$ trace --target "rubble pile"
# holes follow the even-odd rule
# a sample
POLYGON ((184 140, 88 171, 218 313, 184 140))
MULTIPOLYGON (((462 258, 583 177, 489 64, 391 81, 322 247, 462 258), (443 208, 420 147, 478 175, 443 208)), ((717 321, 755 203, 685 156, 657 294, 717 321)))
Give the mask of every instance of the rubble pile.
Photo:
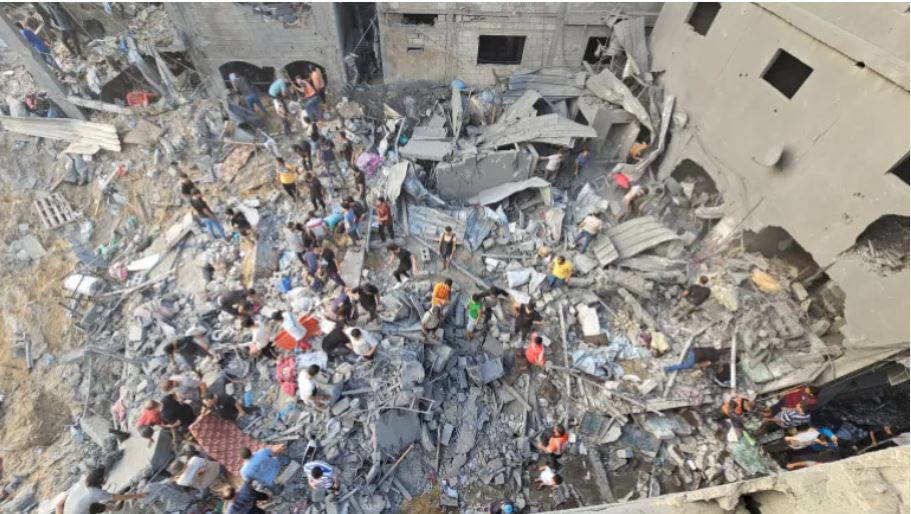
MULTIPOLYGON (((842 349, 821 339, 839 320, 838 302, 805 286, 795 265, 745 249, 736 237, 716 238, 711 229, 724 213, 723 197, 696 179, 654 181, 648 167, 660 158, 666 136, 687 121, 672 97, 651 85, 636 94, 609 69, 519 71, 497 88, 475 90, 457 82, 418 97, 389 91, 382 118, 368 101, 330 97, 318 131, 338 143, 339 133, 354 143, 356 164, 366 175, 368 211, 361 223, 362 245, 339 230, 326 237, 347 288, 372 283, 380 292, 379 318, 341 321, 331 311, 345 289, 330 282, 315 289, 285 237, 287 223, 309 223, 311 206, 275 187, 275 156, 304 167, 292 144, 307 143, 297 122, 304 108, 290 101, 293 137, 284 137, 277 117, 248 111, 234 99, 200 98, 188 72, 174 88, 162 67, 145 85, 160 81, 160 98, 145 107, 93 113, 93 122, 113 127, 121 151, 103 149, 85 136, 33 137, 7 127, 2 181, 23 200, 8 204, 4 274, 25 292, 4 314, 15 357, 52 389, 54 398, 37 402, 55 410, 24 444, 43 447, 5 461, 13 476, 4 491, 6 512, 51 512, 54 497, 98 464, 108 468, 107 490, 148 492, 128 508, 135 512, 208 512, 221 502, 211 494, 176 485, 168 466, 194 452, 219 462, 226 471, 216 484, 240 482, 220 440, 260 445, 284 444, 287 458, 267 512, 393 512, 432 508, 479 512, 501 497, 530 512, 644 498, 777 472, 778 467, 750 437, 731 436, 717 406, 734 393, 759 398, 815 379, 842 349), (245 409, 235 425, 204 433, 205 415, 176 440, 162 427, 148 443, 135 431, 144 402, 161 398, 161 380, 180 374, 206 384, 207 390, 234 397, 245 409), (391 241, 377 237, 377 213, 369 207, 386 196, 394 211, 396 244, 411 251, 418 263, 411 279, 399 284, 384 264, 391 241), (233 227, 224 238, 208 232, 180 194, 180 174, 188 175, 221 221, 229 208, 244 214, 252 233, 233 227), (534 444, 560 424, 570 433, 559 485, 545 490, 534 484, 547 452, 534 444), (274 355, 257 354, 257 333, 224 308, 224 292, 255 288, 254 323, 269 327, 274 355), (340 322, 357 327, 380 340, 375 357, 366 360, 328 343, 340 322), (533 301, 542 318, 532 329, 544 339, 544 366, 526 360, 528 337, 514 330, 514 312, 533 301), (439 333, 426 338, 422 319, 433 304, 435 285, 449 277, 454 282, 439 333), (337 492, 308 487, 307 462, 328 462, 341 481, 337 492), (282 347, 272 313, 288 312, 307 326, 307 336, 282 347), (190 361, 169 358, 166 348, 178 338, 200 338, 208 343, 205 355, 190 361), (325 408, 299 397, 298 376, 317 363, 316 389, 326 393, 325 408), (470 334, 467 304, 478 292, 492 298, 484 327, 470 334), (712 366, 664 370, 683 361, 691 348, 712 348, 720 356, 712 366), (608 130, 592 121, 605 115, 633 125, 622 141, 604 140, 608 130), (577 246, 579 226, 593 213, 604 223, 585 252, 577 246), (597 140, 622 148, 618 160, 606 148, 583 161, 563 158, 597 140), (457 238, 452 266, 443 270, 438 240, 449 226, 457 238), (573 265, 564 285, 549 267, 558 255, 573 265), (709 295, 697 304, 681 296, 697 282, 707 284, 709 295)), ((341 215, 345 197, 356 193, 352 172, 316 168, 327 190, 325 216, 341 215)), ((130 29, 148 28, 161 6, 140 6, 130 29)), ((289 24, 302 13, 257 3, 264 15, 289 24)), ((157 29, 138 38, 159 54, 169 31, 157 29)), ((16 394, 2 406, 7 419, 25 398, 16 394)), ((108 38, 93 48, 111 64, 106 48, 121 48, 108 38)))

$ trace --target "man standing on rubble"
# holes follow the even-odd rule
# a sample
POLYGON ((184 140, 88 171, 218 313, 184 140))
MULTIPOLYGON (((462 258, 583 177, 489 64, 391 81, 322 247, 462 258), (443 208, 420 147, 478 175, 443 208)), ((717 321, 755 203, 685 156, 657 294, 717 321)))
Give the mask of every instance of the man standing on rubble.
POLYGON ((328 243, 324 241, 320 251, 321 263, 321 267, 325 272, 328 278, 332 280, 340 287, 344 288, 346 285, 339 273, 339 264, 335 254, 332 250, 328 248, 328 243))
POLYGON ((586 253, 591 241, 598 235, 604 224, 597 213, 590 213, 579 223, 578 227, 579 231, 574 241, 574 245, 578 245, 581 240, 582 242, 581 253, 586 253))
MULTIPOLYGON (((326 409, 330 396, 322 393, 315 379, 319 374, 321 370, 320 365, 312 364, 306 370, 302 370, 298 377, 298 392, 301 399, 305 404, 312 405, 321 410, 326 409)), ((324 343, 324 350, 329 354, 329 349, 326 348, 324 343)), ((342 333, 341 327, 337 327, 338 332, 342 333)))
POLYGON ((456 236, 451 226, 446 226, 438 241, 438 248, 442 261, 442 269, 446 271, 449 267, 457 244, 456 236))
POLYGON ((353 202, 344 202, 343 207, 344 217, 343 217, 346 233, 354 250, 360 250, 360 242, 361 238, 358 231, 358 217, 354 207, 353 202))
POLYGON ((547 161, 545 168, 545 179, 549 181, 553 180, 562 166, 564 156, 562 150, 555 153, 544 157, 547 161))
POLYGON ((229 208, 225 212, 233 229, 239 234, 255 244, 256 239, 256 233, 251 224, 242 211, 229 208))
POLYGON ((710 297, 711 290, 708 286, 709 278, 703 275, 699 277, 698 282, 689 286, 686 290, 681 293, 681 299, 671 312, 671 316, 675 316, 682 312, 687 313, 700 306, 710 297))
POLYGON ((309 189, 309 198, 315 212, 311 214, 310 219, 314 217, 316 212, 325 211, 327 210, 326 204, 324 199, 325 193, 325 189, 320 180, 312 173, 308 171, 305 180, 309 189))
POLYGON ((367 194, 366 177, 363 171, 355 165, 352 165, 354 171, 353 178, 355 186, 356 194, 360 202, 365 206, 367 205, 367 194))
POLYGON ((398 266, 392 273, 398 284, 394 287, 398 287, 409 279, 413 270, 417 269, 416 258, 407 249, 400 247, 397 244, 393 243, 388 246, 390 257, 386 265, 387 269, 394 261, 398 260, 398 266), (402 276, 406 277, 403 282, 402 276))
POLYGON ((546 285, 548 290, 563 286, 565 285, 572 274, 573 266, 571 262, 561 255, 554 258, 549 265, 549 273, 545 281, 542 286, 546 285))
POLYGON ((380 293, 377 287, 370 283, 365 283, 351 290, 350 295, 352 299, 358 301, 360 304, 369 315, 369 321, 374 321, 377 317, 377 312, 381 304, 380 293))
POLYGON ((423 339, 426 341, 430 338, 435 339, 437 330, 441 327, 442 323, 440 311, 440 307, 436 305, 431 305, 430 309, 425 313, 421 319, 421 331, 423 339))
POLYGON ((208 231, 212 237, 218 237, 227 240, 229 239, 220 223, 218 222, 217 217, 202 196, 201 192, 197 190, 193 195, 189 203, 192 209, 197 213, 199 221, 208 231))
POLYGON ((431 305, 437 306, 441 308, 441 310, 449 304, 451 296, 452 286, 452 279, 446 278, 443 282, 439 282, 434 285, 431 298, 431 305))
POLYGON ((166 345, 165 352, 171 362, 181 370, 190 370, 194 369, 197 359, 203 358, 211 355, 208 349, 208 345, 201 333, 196 335, 189 335, 175 339, 166 345))
POLYGON ((393 220, 392 211, 391 207, 384 196, 380 196, 377 200, 376 206, 376 210, 378 225, 378 232, 382 242, 386 243, 387 237, 387 231, 389 239, 394 239, 393 220))
POLYGON ((291 460, 283 454, 287 448, 283 445, 271 445, 263 448, 254 453, 247 447, 241 449, 240 455, 244 462, 240 470, 240 474, 244 481, 250 481, 255 480, 262 486, 277 495, 279 488, 275 481, 282 467, 291 460))
POLYGON ((590 153, 588 148, 583 148, 577 156, 574 162, 574 177, 578 177, 582 169, 585 169, 588 165, 590 158, 590 153))
POLYGON ((291 197, 293 201, 297 202, 298 198, 297 183, 297 172, 293 167, 285 163, 284 159, 280 157, 275 159, 275 171, 277 180, 284 191, 291 197))
POLYGON ((335 144, 327 137, 324 136, 320 138, 318 145, 319 149, 319 157, 326 173, 333 171, 338 175, 341 173, 335 152, 335 144))
POLYGON ((514 324, 514 334, 518 335, 520 341, 526 340, 531 332, 534 325, 543 325, 543 318, 540 313, 536 310, 536 303, 532 298, 527 303, 522 305, 517 309, 514 324))
POLYGON ((239 75, 235 73, 229 73, 229 80, 232 87, 243 99, 248 109, 254 112, 261 112, 265 114, 266 110, 261 101, 258 92, 250 85, 248 81, 243 75, 239 75))
POLYGON ((203 414, 210 411, 221 419, 234 422, 240 417, 247 414, 242 404, 233 397, 226 394, 216 394, 209 392, 203 399, 203 414))

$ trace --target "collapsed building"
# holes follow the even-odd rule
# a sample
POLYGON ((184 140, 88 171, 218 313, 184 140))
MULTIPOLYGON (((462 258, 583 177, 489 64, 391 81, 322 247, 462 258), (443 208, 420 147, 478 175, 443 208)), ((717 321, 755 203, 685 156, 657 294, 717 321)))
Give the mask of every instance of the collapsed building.
MULTIPOLYGON (((260 412, 231 429, 204 417, 191 431, 204 453, 234 473, 239 465, 230 445, 287 443, 293 463, 281 474, 285 489, 269 512, 413 512, 478 511, 505 495, 528 510, 689 508, 729 511, 764 492, 781 511, 795 508, 775 495, 780 469, 760 447, 784 435, 728 440, 713 414, 732 390, 764 400, 789 387, 812 383, 845 421, 907 425, 908 344, 907 27, 897 6, 876 3, 853 22, 858 6, 768 4, 171 4, 137 7, 133 22, 102 25, 94 50, 124 90, 83 101, 77 84, 62 83, 19 47, 36 81, 93 123, 16 116, 11 100, 4 118, 4 178, 16 198, 6 233, 12 284, 63 298, 64 307, 8 298, 7 344, 18 368, 36 370, 65 395, 56 396, 16 375, 57 413, 44 416, 21 392, 7 391, 3 423, 43 418, 26 436, 7 429, 2 440, 46 450, 36 464, 19 454, 7 460, 16 472, 4 490, 10 511, 47 512, 51 498, 93 462, 109 465, 108 489, 149 491, 135 512, 204 511, 211 506, 164 479, 164 469, 180 451, 161 430, 151 446, 134 437, 118 445, 106 430, 127 427, 136 407, 157 392, 157 380, 174 371, 162 347, 177 334, 204 332, 217 359, 195 369, 213 387, 226 372, 245 381, 260 412), (381 268, 385 244, 370 236, 376 223, 368 216, 364 248, 338 244, 345 283, 374 283, 383 293, 383 315, 363 328, 383 337, 375 363, 329 359, 315 330, 293 368, 319 363, 333 405, 323 411, 301 406, 273 362, 247 359, 238 349, 247 336, 216 304, 219 291, 251 286, 261 290, 266 308, 303 313, 328 333, 333 323, 322 313, 332 298, 309 290, 279 234, 286 220, 303 220, 300 207, 271 189, 273 156, 292 154, 274 119, 257 119, 225 96, 228 73, 242 73, 264 91, 281 69, 293 75, 297 63, 318 65, 327 76, 332 114, 320 123, 325 133, 347 132, 363 152, 356 162, 367 173, 372 198, 387 196, 395 207, 397 238, 418 257, 420 272, 402 288, 381 268), (189 173, 217 208, 242 210, 256 229, 255 241, 211 241, 185 210, 176 188, 177 171, 189 173), (534 298, 545 317, 549 366, 542 373, 525 371, 516 353, 524 344, 509 333, 509 308, 534 298), (567 424, 576 439, 564 464, 565 484, 551 492, 534 488, 535 437, 555 423, 567 424), (420 322, 432 283, 445 275, 457 281, 442 345, 421 342, 420 322), (494 286, 505 288, 509 297, 480 341, 466 341, 464 304, 470 294, 494 286), (340 471, 343 489, 334 503, 308 497, 300 468, 314 447, 340 471), (713 346, 729 356, 731 375, 722 386, 707 372, 663 374, 691 346, 713 346), (710 278, 711 300, 683 318, 673 312, 681 291, 700 274, 710 278), (568 256, 576 270, 564 289, 540 293, 548 255, 568 256), (576 225, 594 211, 608 224, 586 254, 571 249, 576 225), (464 246, 449 272, 438 269, 435 240, 450 225, 464 246), (649 186, 652 195, 636 218, 626 213, 624 181, 649 186), (547 169, 553 155, 574 156, 584 149, 592 153, 583 169, 547 169), (159 85, 162 100, 146 106, 124 104, 123 94, 159 85), (123 28, 139 34, 119 55, 123 28), (850 402, 859 397, 880 403, 868 411, 850 402), (131 47, 154 73, 128 56, 131 47), (46 266, 57 276, 27 273, 46 266)), ((878 458, 876 453, 787 475, 796 489, 831 471, 838 480, 878 458)), ((343 177, 331 177, 330 201, 337 204, 349 187, 343 177)), ((907 463, 907 447, 882 451, 898 464, 907 463)), ((73 14, 84 21, 101 14, 82 6, 73 14)), ((902 495, 887 495, 881 505, 905 505, 902 495)), ((890 484, 907 480, 889 467, 890 484)))

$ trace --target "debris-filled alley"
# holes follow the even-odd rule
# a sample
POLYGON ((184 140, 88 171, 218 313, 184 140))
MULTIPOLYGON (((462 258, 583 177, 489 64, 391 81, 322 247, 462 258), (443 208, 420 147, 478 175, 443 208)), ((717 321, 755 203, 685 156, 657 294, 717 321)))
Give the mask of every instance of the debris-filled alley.
MULTIPOLYGON (((19 39, 0 53, 0 171, 4 248, 0 378, 0 512, 83 514, 108 507, 136 513, 504 513, 543 512, 702 494, 674 502, 711 502, 713 512, 759 512, 760 492, 780 489, 780 475, 819 477, 825 463, 847 475, 875 450, 906 464, 909 398, 907 345, 878 344, 862 358, 853 354, 863 323, 845 313, 858 307, 836 280, 851 261, 885 281, 909 272, 909 223, 906 215, 882 216, 828 264, 780 226, 759 227, 751 216, 777 202, 774 196, 737 195, 693 163, 661 173, 663 159, 683 155, 671 144, 701 136, 683 95, 661 81, 651 50, 657 13, 632 15, 615 8, 581 66, 517 66, 488 84, 465 80, 382 80, 378 67, 396 49, 363 50, 378 40, 376 8, 334 7, 358 31, 344 62, 266 69, 240 63, 224 68, 214 92, 190 38, 174 24, 174 5, 114 3, 90 4, 5 4, 5 32, 19 39)), ((223 4, 266 27, 305 27, 324 16, 325 4, 223 4)), ((883 488, 880 511, 907 509, 907 497, 883 488)), ((425 14, 409 14, 402 23, 433 28, 425 14)), ((768 166, 796 156, 772 149, 768 166)), ((701 10, 688 21, 697 33, 706 25, 701 10)))

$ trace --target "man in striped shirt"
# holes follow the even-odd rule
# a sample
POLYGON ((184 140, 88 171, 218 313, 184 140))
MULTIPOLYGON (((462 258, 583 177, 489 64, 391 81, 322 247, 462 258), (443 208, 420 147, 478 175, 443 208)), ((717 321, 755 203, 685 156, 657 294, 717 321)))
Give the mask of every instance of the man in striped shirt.
POLYGON ((768 426, 773 424, 785 429, 809 424, 811 420, 810 414, 806 412, 806 402, 800 402, 793 408, 783 407, 777 415, 763 420, 759 428, 761 434, 768 426))
POLYGON ((311 490, 316 491, 322 490, 334 493, 338 492, 339 486, 339 479, 331 465, 322 461, 312 461, 305 464, 303 469, 308 478, 308 482, 311 490))

